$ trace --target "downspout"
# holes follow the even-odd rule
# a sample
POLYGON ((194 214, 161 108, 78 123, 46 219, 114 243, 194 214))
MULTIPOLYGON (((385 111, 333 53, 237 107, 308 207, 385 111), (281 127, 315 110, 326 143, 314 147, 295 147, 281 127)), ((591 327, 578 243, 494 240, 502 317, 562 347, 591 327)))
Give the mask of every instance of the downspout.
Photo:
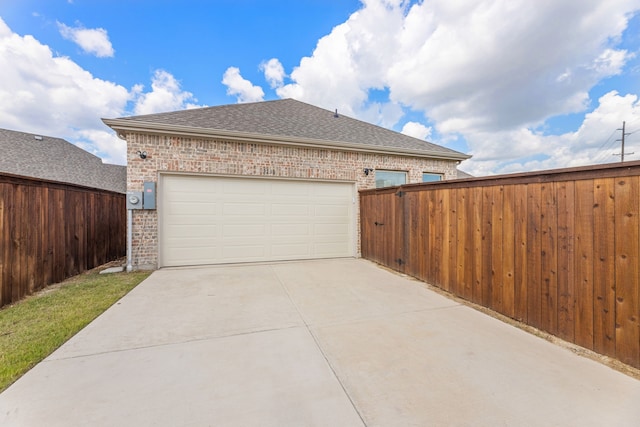
POLYGON ((126 271, 131 272, 133 268, 132 265, 132 209, 128 209, 127 212, 127 260, 126 271))

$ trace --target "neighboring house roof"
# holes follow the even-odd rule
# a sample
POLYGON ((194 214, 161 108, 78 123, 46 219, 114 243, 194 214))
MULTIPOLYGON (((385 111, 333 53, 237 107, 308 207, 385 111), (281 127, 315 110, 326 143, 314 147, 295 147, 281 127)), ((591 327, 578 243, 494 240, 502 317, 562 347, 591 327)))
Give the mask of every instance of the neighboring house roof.
POLYGON ((470 174, 459 169, 457 169, 457 179, 460 179, 473 178, 474 176, 470 174))
POLYGON ((0 172, 11 174, 73 184, 122 193, 126 193, 126 166, 103 164, 101 159, 94 155, 85 151, 63 139, 47 136, 3 129, 0 130, 0 172))
POLYGON ((151 131, 171 134, 241 139, 246 141, 300 145, 398 154, 458 160, 464 160, 471 156, 456 151, 352 118, 292 99, 228 105, 112 119, 102 119, 106 124, 121 134, 127 131, 151 131))

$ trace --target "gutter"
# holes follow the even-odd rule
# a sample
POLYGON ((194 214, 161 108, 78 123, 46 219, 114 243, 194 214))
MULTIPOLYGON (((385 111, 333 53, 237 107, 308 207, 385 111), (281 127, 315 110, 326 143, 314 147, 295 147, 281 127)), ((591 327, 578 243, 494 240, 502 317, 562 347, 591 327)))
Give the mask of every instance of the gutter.
POLYGON ((417 157, 461 161, 471 158, 471 155, 455 152, 448 152, 402 149, 393 147, 375 146, 354 143, 338 142, 306 138, 259 134, 244 132, 186 126, 121 119, 101 119, 105 124, 114 130, 120 139, 127 139, 124 135, 128 132, 135 132, 158 133, 180 136, 200 137, 224 139, 231 139, 245 142, 289 146, 330 149, 344 151, 352 151, 379 154, 411 155, 417 157))

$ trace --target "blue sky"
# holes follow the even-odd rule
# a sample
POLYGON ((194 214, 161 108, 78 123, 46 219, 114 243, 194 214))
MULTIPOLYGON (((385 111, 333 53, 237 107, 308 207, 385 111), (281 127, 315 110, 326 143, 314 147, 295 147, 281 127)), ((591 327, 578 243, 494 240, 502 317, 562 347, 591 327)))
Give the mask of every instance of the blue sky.
POLYGON ((627 160, 640 160, 640 4, 635 0, 565 0, 561 2, 518 0, 434 0, 426 1, 380 0, 218 0, 212 1, 0 0, 0 127, 65 138, 112 163, 125 163, 125 145, 99 120, 103 118, 290 97, 415 136, 474 155, 460 167, 476 176, 618 161, 621 121, 627 124, 627 160))

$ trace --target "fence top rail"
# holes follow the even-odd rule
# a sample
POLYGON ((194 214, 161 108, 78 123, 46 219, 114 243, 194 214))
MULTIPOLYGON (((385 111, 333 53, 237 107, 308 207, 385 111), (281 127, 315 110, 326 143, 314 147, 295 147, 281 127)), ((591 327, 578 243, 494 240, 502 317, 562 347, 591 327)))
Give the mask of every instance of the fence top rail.
POLYGON ((36 187, 43 187, 59 189, 73 190, 114 195, 126 195, 122 193, 75 184, 49 180, 44 179, 11 174, 3 172, 0 172, 0 183, 4 183, 26 185, 36 187))
POLYGON ((531 172, 449 180, 425 183, 405 184, 400 186, 360 190, 359 194, 377 194, 394 193, 398 191, 412 192, 413 191, 456 188, 487 187, 491 186, 568 181, 574 181, 590 179, 632 176, 640 175, 640 161, 609 164, 547 170, 531 172))

